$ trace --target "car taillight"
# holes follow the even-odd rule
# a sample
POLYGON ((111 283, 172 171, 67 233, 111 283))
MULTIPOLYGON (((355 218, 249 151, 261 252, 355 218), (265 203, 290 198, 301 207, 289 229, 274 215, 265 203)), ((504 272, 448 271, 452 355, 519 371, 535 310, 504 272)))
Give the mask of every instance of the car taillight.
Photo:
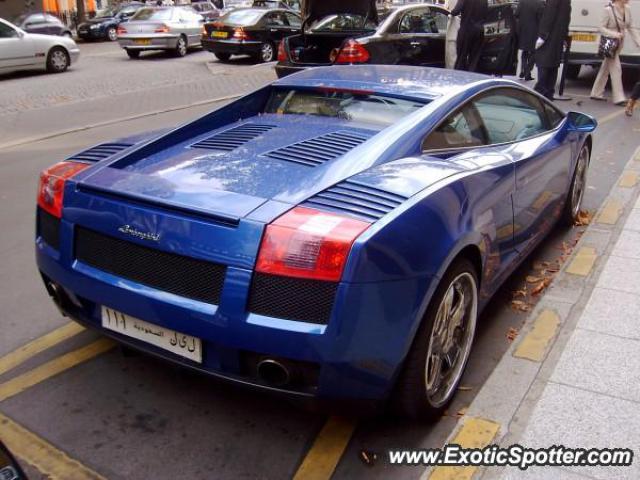
POLYGON ((250 38, 248 34, 246 32, 243 27, 239 27, 234 29, 234 32, 232 36, 235 39, 243 41, 245 40, 249 40, 250 38))
POLYGON ((356 238, 371 225, 367 222, 303 207, 295 207, 267 227, 260 249, 256 266, 257 272, 275 275, 339 282, 352 245, 356 238))
POLYGON ((340 64, 359 63, 365 63, 370 60, 370 55, 367 49, 360 43, 355 40, 351 39, 346 41, 339 53, 335 62, 340 64))
POLYGON ((154 30, 155 33, 169 33, 169 27, 166 25, 161 25, 154 30))
POLYGON ((284 39, 279 43, 278 50, 278 54, 277 58, 278 62, 286 62, 287 60, 287 56, 284 43, 284 39))
POLYGON ((66 180, 88 167, 90 164, 75 162, 63 161, 52 166, 41 172, 39 181, 37 203, 44 210, 58 218, 61 218, 62 212, 64 188, 66 180))
POLYGON ((118 26, 117 29, 117 35, 122 35, 127 33, 127 30, 122 26, 118 26))

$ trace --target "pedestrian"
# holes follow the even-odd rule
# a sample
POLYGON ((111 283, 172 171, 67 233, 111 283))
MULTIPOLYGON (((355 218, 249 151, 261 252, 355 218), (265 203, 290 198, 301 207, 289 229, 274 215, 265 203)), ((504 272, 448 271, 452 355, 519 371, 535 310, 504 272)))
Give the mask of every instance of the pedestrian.
MULTIPOLYGON (((452 69, 455 67, 457 56, 457 38, 460 26, 460 17, 449 15, 449 19, 445 39, 445 68, 452 69)), ((454 9, 458 0, 448 0, 446 7, 450 11, 454 9)))
POLYGON ((451 12, 452 16, 461 16, 460 25, 457 37, 457 57, 455 65, 455 69, 459 70, 476 71, 478 67, 478 64, 484 41, 484 22, 487 16, 488 10, 488 4, 487 0, 458 0, 456 6, 451 12))
POLYGON ((625 112, 627 116, 633 116, 633 111, 640 98, 640 81, 638 81, 633 88, 631 96, 626 105, 625 112))
POLYGON ((520 0, 517 7, 516 16, 518 20, 518 46, 521 51, 521 68, 519 77, 528 81, 533 80, 531 73, 535 64, 535 45, 538 34, 538 29, 544 5, 544 0, 520 0))
POLYGON ((538 79, 534 89, 548 99, 553 100, 558 71, 562 58, 565 43, 568 33, 571 16, 571 0, 547 0, 541 16, 536 43, 535 61, 538 71, 538 79))
POLYGON ((604 92, 608 78, 611 77, 611 84, 613 101, 615 105, 625 105, 626 101, 622 81, 622 71, 620 61, 619 54, 622 49, 626 33, 629 33, 636 45, 640 48, 640 36, 637 31, 632 26, 631 10, 628 4, 628 0, 613 0, 610 4, 605 7, 600 27, 600 34, 606 36, 616 38, 620 40, 620 44, 612 58, 604 57, 594 83, 591 93, 591 98, 597 100, 605 100, 604 96, 604 92))

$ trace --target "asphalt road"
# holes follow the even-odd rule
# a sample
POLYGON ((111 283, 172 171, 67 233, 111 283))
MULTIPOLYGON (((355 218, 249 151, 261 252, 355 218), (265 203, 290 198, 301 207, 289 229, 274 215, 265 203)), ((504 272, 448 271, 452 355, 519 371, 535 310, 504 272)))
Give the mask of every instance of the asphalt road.
MULTIPOLYGON (((0 414, 10 418, 87 467, 110 479, 225 479, 248 478, 280 479, 292 477, 312 448, 327 416, 302 410, 282 400, 225 385, 142 355, 131 355, 116 348, 21 390, 3 397, 7 385, 26 374, 100 338, 93 332, 84 332, 41 352, 0 377, 0 414)), ((139 61, 130 61, 114 44, 83 44, 82 62, 64 75, 18 74, 0 77, 0 136, 0 143, 15 143, 13 147, 0 148, 0 209, 2 274, 0 278, 0 357, 65 324, 43 289, 33 261, 34 200, 38 173, 43 168, 87 146, 132 133, 173 126, 212 109, 216 104, 202 104, 258 84, 270 75, 268 67, 255 67, 242 59, 230 65, 219 65, 207 52, 195 52, 182 59, 172 59, 158 53, 139 61), (48 131, 78 130, 39 141, 28 139, 46 135, 48 131), (35 112, 39 121, 35 135, 24 122, 35 112), (108 123, 123 116, 123 109, 130 115, 156 114, 116 123, 108 123), (95 120, 98 107, 103 109, 101 127, 85 128, 95 120), (120 103, 136 97, 139 102, 126 108, 120 103), (168 88, 175 93, 170 103, 164 96, 168 88), (64 116, 72 108, 75 117, 64 116)), ((526 316, 511 309, 512 292, 520 288, 535 261, 558 259, 563 241, 570 246, 582 228, 557 230, 504 286, 484 313, 464 381, 447 415, 434 425, 424 425, 387 417, 349 420, 357 426, 332 478, 419 478, 423 470, 415 467, 390 467, 383 457, 388 448, 417 448, 440 447, 457 422, 456 413, 469 404, 509 344, 509 332, 514 335, 526 316), (377 452, 378 460, 371 466, 361 461, 360 451, 377 452)), ((601 122, 595 141, 585 206, 591 212, 599 206, 639 141, 640 120, 624 118, 620 108, 587 99, 593 75, 568 85, 574 100, 560 104, 565 110, 578 109, 594 114, 601 122)), ((44 478, 33 466, 26 467, 33 478, 44 478)), ((39 468, 45 468, 56 460, 44 457, 39 468)), ((4 435, 0 416, 0 438, 4 435)))

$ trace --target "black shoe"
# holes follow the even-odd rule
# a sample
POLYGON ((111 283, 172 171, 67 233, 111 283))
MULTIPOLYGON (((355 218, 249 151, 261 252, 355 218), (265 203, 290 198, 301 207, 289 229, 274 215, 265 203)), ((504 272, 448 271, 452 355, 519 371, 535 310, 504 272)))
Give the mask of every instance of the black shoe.
POLYGON ((519 77, 520 79, 524 79, 525 77, 524 73, 520 73, 519 77))
POLYGON ((527 81, 531 81, 535 80, 535 78, 530 76, 524 78, 526 82, 527 81))

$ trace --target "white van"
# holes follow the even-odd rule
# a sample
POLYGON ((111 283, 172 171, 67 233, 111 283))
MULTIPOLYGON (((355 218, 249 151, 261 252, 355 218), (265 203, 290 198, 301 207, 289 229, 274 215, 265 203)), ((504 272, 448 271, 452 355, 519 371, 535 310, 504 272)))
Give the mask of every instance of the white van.
MULTIPOLYGON (((570 64, 567 69, 567 77, 576 78, 579 73, 581 65, 588 65, 599 66, 601 60, 597 55, 600 35, 599 28, 605 6, 609 4, 609 0, 572 0, 572 15, 570 27, 570 34, 572 38, 570 57, 570 64)), ((627 38, 620 58, 624 69, 629 68, 635 68, 640 69, 640 51, 631 38, 627 38)), ((630 0, 629 5, 631 9, 634 27, 640 29, 640 0, 630 0)))

